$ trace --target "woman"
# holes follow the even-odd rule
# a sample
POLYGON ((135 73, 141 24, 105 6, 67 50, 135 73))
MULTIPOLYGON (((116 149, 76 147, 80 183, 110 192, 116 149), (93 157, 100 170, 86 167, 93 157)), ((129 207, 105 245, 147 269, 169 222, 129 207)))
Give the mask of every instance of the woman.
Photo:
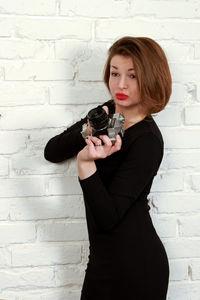
POLYGON ((90 253, 82 289, 81 300, 165 300, 167 294, 169 275, 169 267, 167 255, 163 245, 154 228, 149 212, 148 198, 154 177, 156 175, 163 157, 163 141, 161 133, 151 114, 161 111, 168 103, 171 92, 171 75, 165 54, 159 45, 150 38, 140 37, 123 37, 115 42, 109 49, 109 54, 104 71, 104 81, 111 95, 112 99, 101 105, 108 114, 121 113, 126 118, 123 125, 124 133, 122 138, 118 133, 114 146, 107 135, 96 137, 90 135, 87 139, 83 139, 80 132, 84 123, 88 124, 88 130, 91 134, 91 126, 85 117, 62 133, 52 138, 47 144, 45 150, 45 159, 54 162, 59 162, 77 155, 78 177, 83 192, 90 245, 90 253))

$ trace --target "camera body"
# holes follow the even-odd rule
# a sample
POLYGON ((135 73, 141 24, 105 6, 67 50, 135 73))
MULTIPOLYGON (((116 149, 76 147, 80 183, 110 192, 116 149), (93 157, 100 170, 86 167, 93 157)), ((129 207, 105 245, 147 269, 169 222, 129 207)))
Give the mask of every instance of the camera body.
MULTIPOLYGON (((116 134, 120 134, 122 138, 124 135, 124 131, 122 127, 124 123, 125 119, 123 115, 119 113, 118 113, 107 115, 104 109, 99 105, 98 107, 93 109, 88 112, 87 117, 92 128, 92 134, 90 135, 95 136, 98 137, 101 135, 108 135, 112 142, 112 144, 114 144, 116 140, 116 134)), ((89 134, 87 130, 87 124, 83 124, 82 131, 82 137, 87 138, 89 134)))

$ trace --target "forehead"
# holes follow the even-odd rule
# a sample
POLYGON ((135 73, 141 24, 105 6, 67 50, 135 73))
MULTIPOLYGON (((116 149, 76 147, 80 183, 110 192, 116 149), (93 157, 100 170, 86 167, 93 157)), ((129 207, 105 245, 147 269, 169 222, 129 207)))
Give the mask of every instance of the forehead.
POLYGON ((133 69, 134 67, 133 61, 131 57, 128 57, 120 55, 117 55, 113 56, 110 62, 110 67, 125 68, 129 69, 133 69))

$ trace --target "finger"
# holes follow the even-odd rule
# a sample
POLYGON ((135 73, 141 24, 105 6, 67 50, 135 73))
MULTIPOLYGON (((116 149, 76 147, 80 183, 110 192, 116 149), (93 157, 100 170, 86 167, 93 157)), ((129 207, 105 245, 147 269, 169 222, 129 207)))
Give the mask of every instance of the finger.
POLYGON ((111 154, 116 152, 120 150, 121 149, 122 141, 121 137, 118 135, 117 134, 115 143, 110 150, 109 155, 111 155, 111 154))
POLYGON ((112 142, 110 138, 106 135, 100 135, 101 140, 103 141, 105 146, 110 147, 112 146, 112 142))
POLYGON ((96 145, 101 145, 102 143, 101 139, 98 138, 94 136, 89 136, 88 139, 89 139, 96 145))
POLYGON ((102 107, 106 112, 108 116, 109 112, 108 106, 104 106, 102 107))

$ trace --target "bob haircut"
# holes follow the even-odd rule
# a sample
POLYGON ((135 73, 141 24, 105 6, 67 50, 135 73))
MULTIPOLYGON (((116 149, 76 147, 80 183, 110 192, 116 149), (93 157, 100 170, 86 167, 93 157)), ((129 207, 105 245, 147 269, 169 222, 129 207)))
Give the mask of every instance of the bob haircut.
POLYGON ((107 61, 104 68, 104 81, 110 93, 109 85, 110 69, 110 64, 112 57, 116 55, 120 55, 131 58, 134 64, 135 73, 139 88, 141 99, 141 103, 146 114, 149 116, 160 111, 164 109, 169 100, 171 94, 172 86, 172 81, 169 67, 167 59, 165 54, 162 48, 153 40, 149 38, 145 37, 137 37, 125 36, 116 41, 108 50, 109 57, 108 55, 107 61))

